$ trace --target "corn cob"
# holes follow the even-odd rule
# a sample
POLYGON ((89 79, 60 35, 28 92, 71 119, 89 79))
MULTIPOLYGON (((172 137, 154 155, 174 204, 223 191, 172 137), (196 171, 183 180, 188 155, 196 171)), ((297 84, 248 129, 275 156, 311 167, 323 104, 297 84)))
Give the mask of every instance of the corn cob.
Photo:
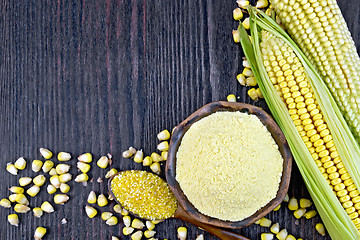
POLYGON ((319 73, 331 92, 359 144, 360 141, 360 59, 355 45, 345 21, 335 0, 322 1, 308 0, 272 0, 272 5, 283 26, 316 68, 319 73))
POLYGON ((360 198, 358 190, 360 183, 360 149, 344 120, 339 109, 322 79, 310 62, 297 46, 275 21, 260 11, 249 7, 251 40, 248 36, 243 26, 239 24, 240 39, 245 55, 249 62, 254 75, 274 117, 285 134, 297 164, 322 219, 332 239, 359 239, 360 220, 359 216, 360 198))

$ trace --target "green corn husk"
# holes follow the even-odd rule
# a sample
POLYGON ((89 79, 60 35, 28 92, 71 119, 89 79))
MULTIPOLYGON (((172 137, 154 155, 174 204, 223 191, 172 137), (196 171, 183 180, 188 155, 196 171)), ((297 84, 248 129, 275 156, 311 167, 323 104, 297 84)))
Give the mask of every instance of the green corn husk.
POLYGON ((340 202, 323 176, 316 165, 315 162, 298 132, 288 112, 287 108, 278 94, 269 77, 263 64, 262 55, 260 49, 260 33, 262 29, 282 39, 289 44, 303 65, 308 78, 324 117, 332 134, 334 142, 342 160, 357 188, 360 189, 360 150, 358 145, 329 91, 317 72, 314 67, 297 46, 281 27, 272 19, 263 13, 249 6, 250 20, 250 28, 252 39, 251 41, 246 31, 241 24, 239 25, 240 37, 240 42, 242 46, 246 57, 250 64, 259 86, 273 116, 285 135, 297 165, 301 173, 305 183, 321 217, 332 239, 360 239, 360 234, 355 226, 345 211, 340 202))

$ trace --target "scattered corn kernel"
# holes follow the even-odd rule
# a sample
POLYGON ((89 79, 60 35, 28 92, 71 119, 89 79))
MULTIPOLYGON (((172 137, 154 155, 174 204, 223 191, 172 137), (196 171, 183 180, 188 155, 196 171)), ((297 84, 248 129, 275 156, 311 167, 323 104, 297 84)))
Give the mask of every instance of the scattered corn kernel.
POLYGON ((117 224, 118 222, 118 218, 114 216, 111 216, 106 222, 107 225, 112 226, 117 224))
POLYGON ((146 223, 145 224, 148 230, 153 230, 155 228, 155 224, 150 221, 146 221, 146 223))
MULTIPOLYGON (((121 213, 122 208, 119 204, 115 204, 117 205, 114 205, 113 210, 117 213, 121 213)), ((90 198, 90 194, 91 194, 90 192, 89 196, 90 198)), ((95 194, 95 198, 96 200, 96 196, 95 194)), ((93 202, 94 203, 97 201, 93 202)))
POLYGON ((236 1, 239 7, 245 9, 246 9, 246 7, 251 3, 247 0, 238 0, 236 1))
POLYGON ((261 236, 261 240, 272 240, 274 236, 272 233, 262 233, 261 236))
POLYGON ((28 205, 29 203, 29 202, 25 195, 21 193, 19 193, 18 195, 17 193, 15 200, 16 202, 24 205, 28 205))
MULTIPOLYGON (((246 17, 242 23, 243 27, 248 30, 250 29, 250 20, 248 16, 247 19, 246 17)), ((246 74, 243 75, 248 76, 246 74)))
POLYGON ((77 175, 74 181, 77 182, 84 182, 88 181, 89 178, 87 174, 85 173, 81 173, 83 174, 79 174, 78 177, 77 175))
POLYGON ((53 155, 53 153, 49 150, 45 148, 40 148, 39 151, 42 156, 46 159, 50 159, 53 155))
POLYGON ((233 94, 229 94, 227 97, 227 101, 230 102, 236 102, 236 96, 233 94))
POLYGON ((22 186, 26 186, 32 182, 32 178, 28 177, 21 177, 19 180, 19 185, 22 186))
POLYGON ((252 89, 249 89, 247 93, 248 93, 248 94, 252 100, 257 101, 259 98, 256 92, 256 89, 254 88, 250 88, 252 89))
POLYGON ((168 160, 167 159, 168 153, 168 151, 163 151, 162 153, 161 151, 161 156, 164 161, 168 160))
POLYGON ((63 193, 68 193, 70 190, 70 186, 69 185, 65 183, 61 183, 60 187, 60 191, 63 193))
POLYGON ((143 159, 143 152, 142 150, 138 150, 135 154, 134 158, 134 162, 138 163, 142 163, 143 159))
POLYGON ((85 154, 80 154, 82 155, 78 156, 77 160, 78 158, 78 161, 86 163, 88 163, 92 162, 92 157, 91 153, 83 153, 85 154))
POLYGON ((232 32, 233 40, 235 43, 239 43, 240 41, 240 34, 239 30, 233 30, 232 32))
POLYGON ((300 208, 307 208, 311 206, 312 204, 312 202, 308 199, 301 198, 299 202, 300 204, 300 208))
POLYGON ((305 213, 305 215, 304 215, 306 219, 310 219, 318 214, 317 213, 315 210, 311 210, 311 211, 305 213))
POLYGON ((295 197, 291 197, 293 198, 290 198, 288 205, 289 210, 295 211, 296 210, 300 207, 298 205, 298 201, 295 197))
POLYGON ((57 174, 60 175, 66 173, 68 173, 70 169, 70 165, 66 164, 58 164, 55 169, 56 169, 57 174))
POLYGON ((45 228, 41 227, 37 227, 34 234, 34 238, 37 240, 41 240, 46 233, 47 231, 45 228))
POLYGON ((10 202, 16 202, 16 200, 17 194, 11 194, 10 196, 9 194, 9 198, 10 202))
POLYGON ((177 230, 178 235, 177 235, 180 240, 185 240, 187 236, 187 228, 185 227, 179 227, 177 230))
POLYGON ((242 19, 243 17, 243 13, 241 9, 239 8, 235 8, 233 11, 233 16, 234 20, 238 21, 242 19))
POLYGON ((279 223, 275 223, 270 227, 270 231, 274 234, 275 234, 279 233, 280 229, 279 227, 279 223))
POLYGON ((127 150, 125 150, 122 154, 123 157, 125 158, 129 158, 133 156, 133 152, 129 149, 127 150))
POLYGON ((72 179, 72 175, 69 173, 63 173, 65 174, 61 174, 59 177, 59 181, 62 183, 65 183, 70 181, 72 179))
POLYGON ((98 197, 97 202, 98 206, 103 207, 107 205, 108 203, 108 201, 104 194, 100 194, 98 197))
POLYGON ((158 150, 161 151, 167 151, 169 148, 169 142, 167 141, 163 141, 159 143, 157 147, 158 150))
MULTIPOLYGON (((257 95, 258 95, 259 98, 264 98, 261 92, 260 88, 258 88, 255 90, 257 95)), ((255 78, 254 77, 254 79, 255 79, 255 78)))
POLYGON ((306 213, 306 209, 302 208, 300 208, 296 210, 295 209, 294 214, 295 218, 299 219, 300 218, 306 213))
POLYGON ((268 7, 269 3, 268 0, 258 0, 256 4, 256 8, 264 8, 268 7))
POLYGON ((276 238, 278 238, 280 240, 285 240, 288 234, 286 229, 282 229, 277 235, 276 233, 276 238))
POLYGON ((111 240, 120 240, 120 239, 114 236, 113 237, 112 235, 111 240))
POLYGON ((105 178, 110 178, 115 175, 118 171, 114 168, 111 169, 106 173, 105 178))
POLYGON ((50 169, 49 174, 50 176, 57 175, 56 169, 55 168, 51 168, 53 169, 50 169))
POLYGON ((41 208, 37 207, 36 207, 34 208, 33 209, 33 213, 36 218, 40 218, 43 214, 43 210, 41 208))
POLYGON ((35 185, 40 187, 41 186, 46 182, 46 179, 44 175, 40 175, 36 176, 33 180, 33 182, 35 185))
POLYGON ((126 216, 129 215, 129 211, 125 210, 127 209, 122 208, 121 213, 122 216, 126 216))
POLYGON ((104 169, 108 166, 109 162, 109 158, 106 156, 102 156, 102 158, 101 156, 97 162, 97 166, 104 169))
POLYGON ((283 202, 289 202, 289 196, 287 192, 283 200, 283 202))
POLYGON ((152 163, 152 158, 150 156, 146 156, 143 161, 143 166, 150 166, 152 163))
POLYGON ((245 76, 241 73, 242 74, 238 74, 236 77, 238 82, 243 86, 247 85, 246 84, 246 80, 245 76))
POLYGON ((89 218, 92 218, 96 216, 97 214, 97 210, 94 208, 90 206, 85 206, 85 211, 89 218))
MULTIPOLYGON (((96 203, 97 199, 96 194, 94 191, 91 191, 88 196, 88 200, 87 198, 88 203, 92 204, 96 203)), ((114 207, 115 209, 115 206, 114 207)))
POLYGON ((160 223, 164 221, 164 219, 155 219, 157 220, 152 220, 151 222, 156 225, 156 224, 160 223))
POLYGON ((157 134, 157 137, 159 141, 162 141, 170 139, 170 132, 166 129, 164 130, 163 130, 157 134))
POLYGON ((123 222, 125 227, 130 227, 131 225, 131 217, 129 216, 124 216, 123 218, 123 222))
POLYGON ((153 237, 156 233, 156 231, 149 230, 145 230, 144 232, 144 236, 147 238, 149 238, 153 237))
POLYGON ((161 170, 160 165, 158 162, 155 162, 151 164, 150 167, 150 168, 154 173, 159 174, 160 174, 161 170))
POLYGON ((43 163, 41 160, 33 160, 32 165, 32 171, 37 172, 39 172, 41 170, 43 163))
POLYGON ((123 233, 126 237, 126 235, 130 235, 132 232, 133 234, 134 228, 130 227, 124 227, 122 230, 123 233))
POLYGON ((89 164, 82 162, 78 161, 80 162, 77 162, 77 167, 82 173, 86 173, 90 170, 91 166, 89 164))
POLYGON ((273 211, 277 211, 281 208, 281 204, 279 204, 276 208, 275 207, 273 211))
POLYGON ((131 235, 131 239, 134 240, 140 240, 142 238, 143 234, 144 233, 140 230, 136 232, 131 235))
POLYGON ((249 86, 256 86, 257 85, 257 81, 256 81, 255 77, 249 77, 247 78, 246 79, 246 85, 249 86))
POLYGON ((285 240, 296 240, 296 239, 293 235, 289 234, 289 236, 288 234, 285 240))
POLYGON ((12 214, 8 215, 8 221, 11 225, 18 226, 19 222, 19 219, 17 214, 12 214))
POLYGON ((50 194, 54 194, 57 190, 58 189, 51 184, 50 183, 47 187, 47 192, 50 194))
POLYGON ((22 157, 18 158, 15 162, 14 165, 17 169, 22 170, 26 168, 26 160, 22 157))
POLYGON ((66 152, 59 152, 57 156, 58 160, 61 161, 69 161, 71 158, 71 154, 66 152))
POLYGON ((10 163, 8 163, 6 169, 7 171, 13 175, 17 175, 18 171, 18 170, 15 166, 14 164, 10 163))
POLYGON ((48 161, 45 161, 42 167, 43 172, 47 173, 48 172, 53 168, 54 164, 55 163, 50 160, 46 160, 48 161))
POLYGON ((264 217, 260 219, 260 226, 265 227, 270 227, 272 222, 270 222, 272 221, 268 219, 264 217))
POLYGON ((131 227, 138 229, 143 229, 145 225, 142 221, 136 218, 134 219, 133 220, 131 224, 131 227))
POLYGON ((204 240, 204 236, 205 235, 201 234, 197 236, 196 240, 204 240))
POLYGON ((30 209, 28 206, 27 206, 23 204, 16 204, 14 207, 14 211, 18 213, 25 213, 31 210, 30 209))
POLYGON ((61 184, 60 180, 58 175, 55 175, 50 177, 50 182, 54 187, 59 188, 61 184))
POLYGON ((154 151, 151 155, 151 157, 154 163, 155 161, 155 163, 163 161, 162 157, 157 153, 155 152, 154 151))
POLYGON ((101 218, 105 221, 109 219, 109 218, 113 216, 113 213, 109 212, 104 212, 101 214, 101 218))
POLYGON ((13 193, 24 193, 24 189, 21 187, 15 186, 13 186, 8 189, 13 193))
POLYGON ((324 225, 322 223, 318 223, 315 225, 315 229, 317 230, 320 235, 325 236, 325 234, 326 234, 324 225))
POLYGON ((40 187, 36 185, 33 185, 33 186, 28 189, 27 189, 26 193, 32 197, 36 196, 39 192, 40 191, 40 187))
POLYGON ((11 207, 11 203, 10 200, 9 200, 5 198, 4 198, 0 200, 0 206, 4 207, 5 208, 10 208, 11 207))
POLYGON ((54 212, 54 209, 52 205, 47 201, 46 201, 42 203, 41 208, 44 212, 50 213, 54 212))

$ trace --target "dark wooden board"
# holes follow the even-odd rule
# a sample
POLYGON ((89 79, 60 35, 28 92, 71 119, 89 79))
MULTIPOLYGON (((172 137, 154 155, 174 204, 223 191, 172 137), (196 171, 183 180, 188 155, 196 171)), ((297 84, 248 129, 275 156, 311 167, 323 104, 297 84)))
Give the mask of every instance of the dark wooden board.
MULTIPOLYGON (((55 152, 68 151, 76 156, 84 152, 92 152, 96 159, 109 152, 114 156, 113 166, 119 169, 144 169, 140 165, 121 158, 121 152, 131 146, 143 149, 148 154, 156 148, 156 134, 165 127, 170 129, 200 107, 212 101, 224 100, 229 93, 236 93, 242 102, 254 104, 246 95, 246 88, 239 86, 234 77, 240 70, 241 48, 232 41, 231 30, 237 26, 232 19, 232 9, 236 7, 235 0, 229 1, 202 0, 196 1, 160 1, 88 0, 70 1, 0 0, 0 133, 1 137, 0 152, 0 175, 1 181, 0 198, 9 196, 8 186, 16 185, 20 176, 36 176, 29 167, 15 177, 5 171, 5 165, 23 155, 29 161, 40 157, 38 147, 47 147, 55 152)), ((30 213, 20 215, 21 226, 15 228, 7 223, 7 216, 12 210, 0 208, 0 239, 31 239, 36 226, 45 226, 49 230, 45 239, 110 239, 111 235, 120 236, 122 226, 109 227, 99 217, 92 219, 86 217, 84 207, 88 193, 93 189, 99 193, 107 191, 105 182, 100 184, 95 181, 86 187, 71 182, 70 202, 63 206, 56 206, 56 212, 37 219, 30 213), (65 226, 59 223, 64 217, 68 222, 65 226)), ((318 217, 308 220, 302 219, 297 223, 291 212, 283 206, 280 211, 268 214, 270 219, 276 221, 294 235, 306 239, 330 239, 316 233, 313 225, 319 221, 318 217)), ((338 1, 355 40, 359 47, 359 16, 360 2, 355 0, 338 1)), ((185 225, 189 230, 189 240, 204 231, 182 221, 172 219, 159 224, 157 228, 159 238, 176 239, 176 228, 185 225)), ((298 171, 294 166, 289 194, 299 197, 308 195, 298 171)), ((252 239, 260 239, 260 233, 269 230, 255 225, 237 231, 252 239)), ((44 187, 40 195, 30 200, 32 206, 39 206, 43 200, 51 200, 44 187)), ((100 170, 94 163, 90 176, 95 179, 105 174, 106 170, 100 170)), ((267 110, 264 101, 254 103, 267 110)), ((205 239, 217 239, 206 233, 205 239)), ((76 175, 76 166, 70 171, 76 175)))

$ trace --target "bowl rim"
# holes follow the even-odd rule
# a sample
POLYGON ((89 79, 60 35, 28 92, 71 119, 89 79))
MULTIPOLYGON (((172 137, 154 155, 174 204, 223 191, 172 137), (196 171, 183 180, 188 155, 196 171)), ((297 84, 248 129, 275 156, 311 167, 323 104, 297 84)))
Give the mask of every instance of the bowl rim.
POLYGON ((166 163, 166 179, 178 202, 190 216, 198 221, 219 227, 237 229, 235 228, 242 228, 250 225, 266 215, 280 204, 284 198, 288 190, 289 186, 292 166, 292 157, 290 149, 283 133, 272 117, 260 108, 250 104, 235 102, 217 101, 205 105, 193 113, 178 125, 175 129, 170 140, 170 146, 168 151, 168 155, 166 163), (279 147, 279 150, 284 160, 283 165, 283 170, 279 187, 276 197, 267 204, 252 215, 240 221, 228 221, 222 220, 205 215, 198 211, 187 198, 181 189, 179 184, 176 179, 176 153, 180 145, 183 136, 192 124, 211 114, 220 111, 229 111, 234 112, 238 111, 256 115, 269 131, 279 147))

